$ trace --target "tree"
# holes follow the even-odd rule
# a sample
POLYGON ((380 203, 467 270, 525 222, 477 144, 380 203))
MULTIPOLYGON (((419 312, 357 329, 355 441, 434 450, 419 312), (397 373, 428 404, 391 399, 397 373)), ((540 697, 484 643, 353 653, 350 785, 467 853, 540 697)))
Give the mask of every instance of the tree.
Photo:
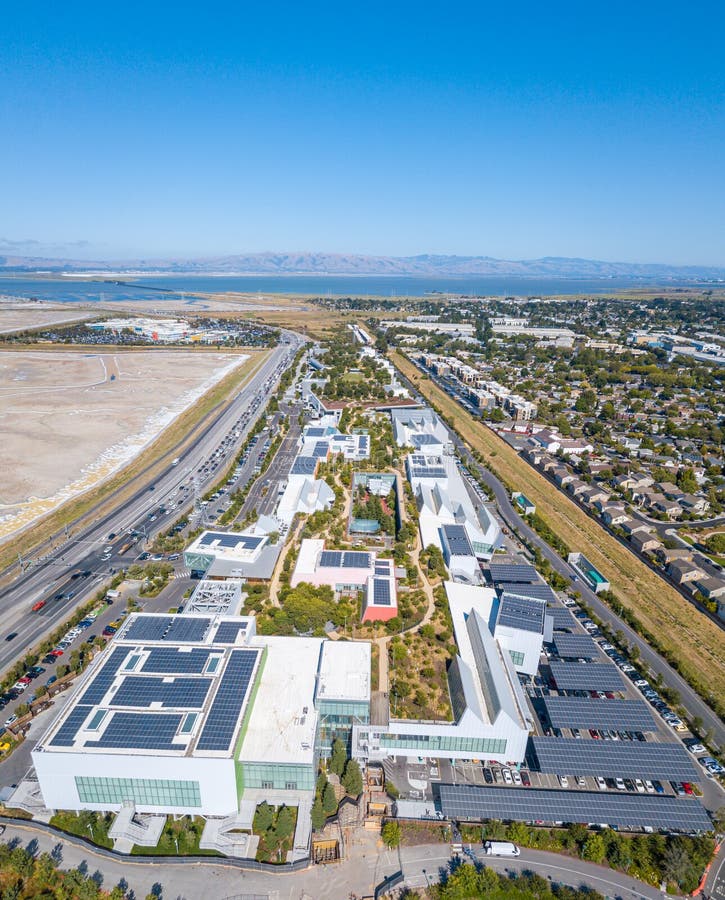
POLYGON ((398 847, 400 844, 402 836, 402 830, 399 822, 395 820, 388 820, 383 826, 381 832, 382 839, 386 846, 392 849, 398 847))
POLYGON ((322 804, 324 811, 327 815, 332 815, 337 811, 338 805, 333 785, 328 782, 325 787, 322 796, 322 804))
POLYGON ((312 826, 315 831, 319 831, 323 829, 325 825, 327 817, 320 797, 317 797, 314 802, 311 813, 312 826))
POLYGON ((685 847, 678 843, 670 843, 665 852, 662 862, 662 871, 666 879, 680 885, 689 877, 692 866, 689 856, 685 847))
POLYGON ((692 468, 684 468, 679 471, 676 477, 677 484, 685 493, 695 493, 698 489, 698 484, 693 471, 692 468))
POLYGON ((277 814, 276 829, 276 833, 277 837, 281 842, 292 834, 294 829, 294 816, 288 806, 282 806, 277 814))
POLYGON ((593 833, 586 841, 582 849, 582 858, 597 863, 603 862, 606 856, 606 846, 602 835, 598 833, 593 833))
POLYGON ((346 764, 344 773, 342 779, 342 783, 348 794, 354 797, 358 797, 362 793, 363 785, 362 776, 359 764, 355 760, 351 759, 346 764))
POLYGON ((255 833, 263 833, 269 830, 273 823, 274 817, 273 809, 265 800, 256 807, 253 823, 253 829, 255 833))
POLYGON ((331 756, 329 766, 330 771, 339 776, 343 774, 347 760, 347 750, 345 745, 341 739, 337 738, 333 741, 331 756))

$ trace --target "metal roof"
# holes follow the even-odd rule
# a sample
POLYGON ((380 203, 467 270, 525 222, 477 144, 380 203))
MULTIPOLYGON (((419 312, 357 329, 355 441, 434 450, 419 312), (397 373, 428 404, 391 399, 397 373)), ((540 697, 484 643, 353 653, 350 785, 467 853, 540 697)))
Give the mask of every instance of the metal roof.
POLYGON ((559 633, 553 639, 553 643, 557 653, 560 657, 577 659, 579 658, 596 659, 599 655, 598 645, 595 642, 589 635, 577 634, 569 634, 559 633))
POLYGON ((440 807, 444 816, 453 819, 492 819, 531 822, 597 823, 619 828, 650 827, 658 829, 671 829, 689 832, 704 832, 712 829, 712 824, 705 810, 695 798, 687 798, 566 790, 547 790, 441 784, 439 790, 440 807))
POLYGON ((681 744, 649 742, 628 742, 534 736, 530 738, 527 753, 535 770, 547 773, 574 775, 599 775, 605 777, 632 777, 666 779, 681 781, 699 781, 703 774, 697 771, 690 757, 681 744))
POLYGON ((623 683, 620 673, 612 663, 589 663, 567 662, 551 660, 550 665, 551 671, 558 690, 588 690, 623 691, 623 683))
POLYGON ((657 728, 647 703, 637 700, 606 700, 590 698, 550 696, 543 699, 547 713, 553 727, 599 728, 632 731, 653 731, 657 728))

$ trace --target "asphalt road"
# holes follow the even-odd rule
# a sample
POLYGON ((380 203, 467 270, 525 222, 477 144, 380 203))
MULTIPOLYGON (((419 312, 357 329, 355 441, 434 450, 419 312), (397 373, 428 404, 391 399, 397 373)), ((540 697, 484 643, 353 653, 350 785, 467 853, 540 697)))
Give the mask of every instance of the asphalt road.
MULTIPOLYGON (((348 843, 348 857, 335 865, 310 867, 295 873, 274 873, 243 871, 218 861, 194 861, 152 862, 147 859, 112 857, 72 840, 49 833, 27 822, 7 824, 4 841, 13 841, 36 852, 60 853, 62 869, 82 867, 90 874, 100 872, 103 889, 109 890, 123 880, 138 897, 147 895, 155 886, 164 898, 219 900, 254 895, 273 900, 338 900, 352 896, 372 896, 375 887, 402 867, 405 883, 412 887, 435 883, 449 868, 452 861, 448 844, 431 844, 402 848, 400 855, 377 847, 379 836, 363 831, 348 843)), ((622 873, 583 861, 547 852, 523 849, 519 858, 487 858, 475 848, 473 858, 502 873, 532 871, 555 883, 591 888, 607 896, 627 900, 661 900, 660 892, 622 873)))
POLYGON ((175 511, 176 517, 193 505, 193 491, 180 489, 183 484, 190 486, 195 474, 199 483, 199 473, 258 397, 259 403, 238 437, 234 437, 225 448, 226 457, 217 461, 217 469, 204 476, 209 482, 222 474, 254 421, 264 408, 266 400, 300 345, 299 337, 291 335, 292 343, 277 346, 226 410, 216 417, 180 457, 180 462, 149 483, 148 479, 138 479, 138 489, 116 509, 61 545, 15 580, 0 596, 0 612, 5 640, 0 639, 0 672, 5 670, 68 617, 74 608, 89 599, 110 573, 130 563, 139 552, 134 547, 122 556, 119 549, 129 540, 125 533, 132 528, 143 530, 147 537, 164 528, 173 520, 171 514, 150 521, 159 506, 184 501, 175 511), (46 600, 46 606, 38 612, 31 612, 31 606, 41 600, 46 600), (111 532, 116 534, 110 553, 105 552, 111 532), (75 571, 90 572, 89 576, 71 579, 75 571), (8 642, 7 635, 13 633, 17 635, 8 642))
MULTIPOLYGON (((506 488, 491 472, 476 462, 456 433, 452 432, 454 444, 461 458, 470 470, 476 472, 493 493, 501 517, 510 529, 518 532, 532 545, 537 547, 555 570, 566 579, 570 587, 579 592, 584 600, 598 617, 613 628, 622 632, 629 644, 639 647, 640 658, 654 672, 662 675, 664 684, 678 692, 683 704, 692 716, 698 716, 703 720, 705 730, 712 730, 715 742, 719 746, 725 745, 725 725, 684 679, 625 622, 613 613, 609 607, 581 580, 566 562, 524 521, 511 504, 506 488)), ((426 403, 410 382, 399 373, 401 379, 422 402, 426 403)))

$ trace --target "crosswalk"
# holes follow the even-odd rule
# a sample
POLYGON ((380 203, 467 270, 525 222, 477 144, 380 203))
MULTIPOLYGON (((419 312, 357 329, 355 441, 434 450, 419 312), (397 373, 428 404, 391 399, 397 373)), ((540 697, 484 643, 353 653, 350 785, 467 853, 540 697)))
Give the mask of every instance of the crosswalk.
POLYGON ((175 571, 172 576, 174 580, 181 579, 186 579, 190 578, 191 574, 191 570, 189 568, 186 568, 175 571))

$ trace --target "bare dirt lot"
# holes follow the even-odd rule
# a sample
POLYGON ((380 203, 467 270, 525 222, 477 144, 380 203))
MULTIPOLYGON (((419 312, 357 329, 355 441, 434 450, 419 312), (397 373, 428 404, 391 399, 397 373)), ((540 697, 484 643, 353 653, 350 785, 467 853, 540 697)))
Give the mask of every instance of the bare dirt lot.
POLYGON ((83 309, 66 305, 17 301, 0 301, 0 334, 7 334, 28 329, 35 329, 60 324, 90 320, 96 317, 96 313, 83 309))
POLYGON ((71 498, 96 485, 131 460, 175 418, 248 357, 242 353, 171 350, 150 350, 88 354, 74 350, 0 352, 0 472, 0 541, 71 498))

